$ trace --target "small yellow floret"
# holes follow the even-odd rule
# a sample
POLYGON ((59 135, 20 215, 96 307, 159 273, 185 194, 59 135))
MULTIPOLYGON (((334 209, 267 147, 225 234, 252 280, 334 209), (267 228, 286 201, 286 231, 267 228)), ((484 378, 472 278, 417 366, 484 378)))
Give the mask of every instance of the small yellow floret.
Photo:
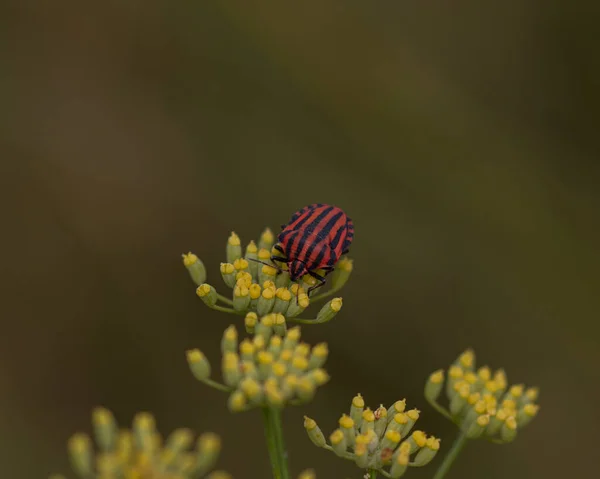
POLYGON ((431 374, 429 380, 434 384, 439 384, 443 382, 444 378, 444 372, 441 368, 431 374))
POLYGON ((220 270, 222 274, 233 274, 235 270, 233 264, 229 263, 221 263, 220 266, 220 270))
POLYGON ((211 286, 205 283, 201 285, 196 289, 196 294, 200 297, 204 297, 208 295, 211 291, 211 286))
POLYGON ((246 249, 247 252, 252 254, 256 254, 258 250, 258 249, 255 242, 252 240, 251 240, 248 245, 246 249))
POLYGON ((228 239, 228 243, 232 246, 239 246, 241 243, 239 236, 234 232, 232 232, 228 239))
POLYGON ((421 448, 424 447, 427 441, 427 437, 425 433, 423 431, 417 430, 412 433, 412 437, 415 442, 417 446, 421 448))
POLYGON ((197 262, 198 261, 198 257, 194 254, 190 252, 187 253, 182 255, 183 259, 183 264, 186 266, 190 266, 197 262))
POLYGON ((343 302, 341 297, 340 297, 332 299, 330 305, 331 309, 335 312, 339 312, 341 310, 343 302))
POLYGON ((360 393, 356 393, 358 394, 353 398, 352 403, 353 406, 360 409, 361 407, 362 409, 365 405, 365 404, 364 400, 360 393))

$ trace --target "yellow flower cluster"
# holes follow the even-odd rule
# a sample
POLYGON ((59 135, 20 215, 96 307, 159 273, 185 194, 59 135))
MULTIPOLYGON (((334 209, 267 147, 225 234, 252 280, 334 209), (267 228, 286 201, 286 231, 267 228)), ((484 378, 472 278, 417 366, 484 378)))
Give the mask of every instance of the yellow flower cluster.
POLYGON ((433 436, 427 436, 422 430, 412 430, 421 412, 416 409, 406 410, 406 400, 397 401, 388 408, 381 405, 375 410, 366 407, 363 397, 359 394, 352 399, 349 414, 343 414, 339 420, 339 426, 329 437, 329 444, 316 422, 309 417, 305 417, 304 426, 310 439, 315 445, 332 451, 338 456, 355 462, 358 467, 381 472, 385 477, 400 478, 410 466, 418 467, 427 465, 435 456, 440 447, 440 440, 433 436))
MULTIPOLYGON (((287 404, 299 404, 311 400, 317 388, 323 385, 330 379, 323 367, 328 355, 327 343, 320 343, 311 348, 308 344, 300 341, 300 328, 297 326, 283 332, 281 336, 274 333, 277 326, 277 315, 269 314, 254 326, 254 335, 239 342, 236 328, 232 325, 225 330, 221 343, 223 385, 210 379, 210 364, 204 355, 196 349, 187 352, 188 363, 192 372, 197 379, 213 387, 230 392, 228 404, 231 411, 235 412, 242 411, 255 407, 269 406, 279 408, 287 404)), ((256 320, 255 313, 250 312, 246 319, 247 326, 249 317, 256 320)))
POLYGON ((315 320, 294 319, 306 309, 311 302, 311 298, 320 299, 331 295, 343 287, 349 278, 353 267, 352 260, 344 257, 336 265, 330 277, 331 288, 325 293, 309 298, 308 293, 309 289, 317 284, 317 279, 307 274, 296 282, 291 283, 286 264, 272 261, 271 256, 282 256, 281 252, 274 249, 274 235, 268 227, 262 234, 258 242, 250 241, 243 252, 240 237, 233 231, 228 239, 226 247, 226 262, 220 264, 220 271, 223 281, 232 291, 230 296, 219 294, 214 286, 205 282, 206 274, 203 264, 198 257, 191 252, 183 256, 183 263, 197 287, 196 292, 206 305, 217 310, 245 316, 249 312, 255 313, 259 318, 273 313, 283 319, 285 324, 290 320, 302 323, 320 323, 332 320, 342 306, 342 298, 336 298, 325 305, 315 320))
MULTIPOLYGON (((68 450, 71 464, 74 471, 80 478, 107 479, 123 478, 128 479, 188 479, 202 477, 209 479, 232 479, 228 473, 221 471, 215 471, 205 476, 213 467, 219 455, 221 446, 219 437, 212 433, 202 434, 196 441, 196 449, 190 449, 194 441, 192 432, 187 429, 176 429, 164 442, 156 429, 154 417, 148 413, 140 413, 135 416, 132 429, 119 430, 112 413, 105 408, 96 408, 92 416, 96 449, 89 435, 82 433, 75 434, 68 440, 68 450)), ((52 479, 58 479, 64 476, 54 475, 52 479)))
POLYGON ((476 368, 474 352, 469 349, 462 353, 448 369, 446 379, 444 370, 438 370, 431 374, 425 387, 425 396, 434 407, 458 424, 465 435, 469 438, 485 437, 496 442, 509 442, 515 439, 517 431, 529 423, 537 414, 539 407, 535 402, 538 396, 538 389, 534 387, 527 389, 521 384, 509 386, 504 370, 499 369, 494 372, 487 366, 476 368), (437 400, 444 388, 445 380, 445 393, 450 403, 447 410, 438 404, 437 400))

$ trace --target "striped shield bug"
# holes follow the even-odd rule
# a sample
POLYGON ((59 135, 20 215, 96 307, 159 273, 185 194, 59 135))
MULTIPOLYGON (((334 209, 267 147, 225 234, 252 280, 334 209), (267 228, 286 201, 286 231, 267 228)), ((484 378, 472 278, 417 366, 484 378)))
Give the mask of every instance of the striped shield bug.
POLYGON ((330 273, 341 256, 348 252, 354 236, 354 228, 352 220, 338 207, 325 204, 312 204, 301 209, 295 213, 287 224, 281 226, 282 230, 278 236, 278 242, 274 247, 275 251, 281 252, 281 256, 275 255, 271 256, 271 261, 287 264, 291 280, 296 281, 307 274, 316 279, 318 283, 310 287, 307 293, 325 284, 325 276, 330 273), (324 274, 320 274, 317 270, 322 270, 324 274))

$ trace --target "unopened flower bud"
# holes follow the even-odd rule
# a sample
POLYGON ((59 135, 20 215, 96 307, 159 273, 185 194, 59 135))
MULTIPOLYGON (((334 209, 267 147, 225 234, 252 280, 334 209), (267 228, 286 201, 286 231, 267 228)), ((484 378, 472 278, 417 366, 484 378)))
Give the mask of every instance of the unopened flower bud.
POLYGON ((330 436, 330 442, 333 449, 336 454, 341 457, 344 457, 346 452, 347 446, 345 435, 341 429, 336 429, 330 436))
POLYGON ((255 329, 255 335, 260 335, 264 337, 266 344, 270 338, 273 333, 273 328, 275 320, 275 314, 268 314, 263 316, 256 326, 255 329))
POLYGON ((265 265, 259 265, 258 274, 258 278, 260 283, 264 283, 266 281, 271 281, 274 285, 278 271, 275 267, 264 264, 265 265))
POLYGON ((354 421, 348 415, 344 414, 339 420, 339 424, 340 428, 344 434, 346 439, 347 446, 353 446, 355 443, 355 436, 354 421))
POLYGON ((531 403, 527 403, 518 411, 517 416, 517 422, 519 427, 524 427, 536 416, 539 409, 538 405, 531 403))
POLYGON ((195 470, 198 474, 203 475, 209 470, 212 469, 216 461, 221 450, 221 442, 219 436, 213 433, 203 433, 198 439, 197 442, 198 458, 195 470))
POLYGON ((282 337, 286 334, 287 328, 286 319, 284 315, 278 312, 275 316, 275 323, 273 327, 274 333, 279 336, 282 337))
POLYGON ((93 453, 89 436, 78 432, 69 439, 68 444, 69 457, 71 462, 72 467, 79 476, 84 477, 89 477, 92 475, 93 467, 93 453))
POLYGON ((297 296, 292 298, 288 307, 286 314, 287 317, 293 317, 297 316, 305 310, 309 306, 310 302, 309 298, 305 292, 299 292, 297 296))
POLYGON ((186 356, 188 364, 192 373, 197 380, 204 381, 210 377, 211 370, 210 365, 208 361, 202 352, 198 349, 195 349, 186 351, 186 356))
POLYGON ((256 313, 252 312, 248 312, 245 317, 245 320, 244 320, 246 332, 249 334, 253 334, 254 332, 255 327, 258 321, 258 317, 256 313))
POLYGON ((409 454, 411 454, 425 446, 427 440, 427 436, 424 432, 419 430, 415 430, 406 440, 405 443, 409 444, 410 448, 409 449, 409 454))
POLYGON ((510 442, 514 440, 517 434, 517 422, 514 416, 509 416, 504 422, 502 426, 500 431, 501 437, 504 442, 510 442))
POLYGON ((226 257, 228 263, 233 263, 236 259, 241 258, 242 254, 241 242, 239 236, 234 232, 232 232, 228 239, 226 249, 226 257))
POLYGON ((316 386, 310 378, 306 377, 301 377, 298 381, 296 388, 297 394, 302 401, 307 402, 311 400, 314 396, 316 390, 316 386))
POLYGON ((313 347, 311 353, 309 361, 309 368, 318 368, 322 366, 326 362, 328 355, 328 348, 327 343, 323 343, 318 344, 313 347))
POLYGON ((256 260, 258 259, 258 249, 255 242, 252 239, 246 247, 245 258, 248 262, 248 269, 254 279, 257 279, 257 272, 259 264, 256 260))
POLYGON ((257 304, 257 311, 258 315, 263 316, 271 312, 275 302, 275 291, 269 288, 265 288, 262 292, 257 304))
POLYGON ((387 419, 388 423, 393 419, 396 414, 404 412, 406 407, 406 399, 401 399, 403 400, 396 401, 393 405, 388 408, 387 415, 387 419))
POLYGON ((359 392, 353 399, 351 405, 350 412, 350 416, 356 425, 356 427, 361 427, 363 419, 362 415, 364 411, 365 403, 363 398, 359 392))
POLYGON ((391 467, 390 472, 391 477, 395 479, 402 477, 406 471, 408 466, 409 460, 409 455, 404 453, 399 453, 394 460, 391 467))
POLYGON ((236 271, 232 263, 220 263, 220 270, 223 280, 228 287, 233 288, 236 282, 236 271))
POLYGON ((106 408, 98 407, 100 408, 95 408, 92 414, 92 421, 94 426, 94 430, 96 442, 102 451, 106 452, 112 450, 116 441, 118 429, 113 414, 106 408))
POLYGON ((295 348, 300 338, 301 334, 300 327, 296 326, 288 330, 287 331, 284 339, 283 348, 284 350, 291 349, 295 348))
POLYGON ((189 253, 182 255, 183 259, 183 263, 188 271, 193 282, 198 286, 206 281, 206 270, 204 265, 202 261, 193 253, 189 252, 189 253))
POLYGON ((353 269, 353 260, 345 257, 340 259, 336 265, 334 270, 331 276, 331 281, 332 287, 338 290, 344 286, 348 280, 353 269))
POLYGON ((362 418, 362 423, 360 427, 361 433, 364 434, 369 430, 374 430, 375 415, 371 409, 367 408, 363 411, 362 418))
POLYGON ((440 440, 432 436, 427 439, 425 446, 421 448, 415 457, 412 465, 419 467, 424 466, 431 462, 439 450, 440 446, 440 440))
POLYGON ((225 383, 229 386, 233 387, 237 385, 241 377, 241 374, 239 362, 239 358, 237 354, 232 352, 227 352, 223 354, 222 363, 222 369, 223 379, 225 383))
POLYGON ((259 248, 269 250, 271 249, 274 243, 274 235, 270 228, 267 227, 262 233, 259 242, 259 248))
POLYGON ((222 354, 229 352, 235 353, 238 347, 238 336, 237 331, 234 325, 230 325, 224 332, 221 342, 221 350, 222 354))
POLYGON ((354 449, 355 458, 355 462, 358 467, 364 469, 367 467, 369 459, 368 448, 367 444, 357 442, 354 449))
POLYGON ((317 315, 316 322, 319 323, 324 323, 329 321, 335 317, 342 307, 342 298, 334 298, 324 305, 317 315))
POLYGON ((287 288, 283 287, 279 287, 276 291, 275 297, 275 303, 273 307, 273 312, 277 313, 281 313, 285 314, 290 304, 292 298, 292 294, 287 288))
POLYGON ((426 384, 424 394, 426 398, 430 401, 436 401, 440 394, 443 387, 444 377, 444 371, 441 369, 436 371, 430 375, 426 384))
POLYGON ((473 421, 469 424, 467 429, 465 433, 467 437, 471 439, 475 439, 482 435, 482 434, 488 425, 490 421, 490 416, 486 414, 477 417, 477 419, 473 421))
POLYGON ((415 408, 410 410, 405 413, 408 420, 406 424, 402 427, 401 434, 403 438, 407 436, 416 422, 420 416, 420 411, 415 408))
POLYGON ((453 416, 458 416, 467 403, 467 399, 470 394, 470 387, 468 383, 465 382, 461 384, 457 383, 456 392, 452 398, 450 402, 450 411, 453 416))
POLYGON ((381 438, 386 428, 388 422, 387 419, 387 409, 383 405, 379 405, 381 406, 374 411, 375 420, 375 424, 374 428, 377 435, 381 438))
POLYGON ((311 441, 318 447, 324 447, 326 444, 326 440, 321 430, 318 426, 316 422, 312 419, 306 416, 304 418, 304 426, 311 441))
POLYGON ((233 306, 235 310, 241 312, 247 310, 250 304, 251 299, 249 295, 249 289, 244 285, 237 285, 234 287, 233 302, 233 306))
POLYGON ((196 290, 196 293, 202 300, 207 306, 211 307, 215 305, 217 301, 217 294, 215 288, 208 284, 204 283, 199 286, 196 290))
POLYGON ((388 448, 394 451, 401 439, 401 434, 397 431, 389 430, 384 434, 381 445, 382 449, 388 448))

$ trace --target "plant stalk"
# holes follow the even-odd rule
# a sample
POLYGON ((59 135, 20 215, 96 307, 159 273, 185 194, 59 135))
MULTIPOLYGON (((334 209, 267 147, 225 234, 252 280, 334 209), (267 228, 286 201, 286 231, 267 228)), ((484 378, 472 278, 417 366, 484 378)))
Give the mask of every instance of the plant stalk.
POLYGON ((287 454, 285 449, 281 419, 281 410, 268 407, 263 407, 263 420, 266 438, 274 479, 289 479, 289 473, 287 463, 287 454))
POLYGON ((457 457, 464 447, 468 439, 464 433, 460 432, 453 444, 451 448, 445 456, 437 471, 433 478, 434 479, 443 479, 451 467, 453 463, 457 457))

